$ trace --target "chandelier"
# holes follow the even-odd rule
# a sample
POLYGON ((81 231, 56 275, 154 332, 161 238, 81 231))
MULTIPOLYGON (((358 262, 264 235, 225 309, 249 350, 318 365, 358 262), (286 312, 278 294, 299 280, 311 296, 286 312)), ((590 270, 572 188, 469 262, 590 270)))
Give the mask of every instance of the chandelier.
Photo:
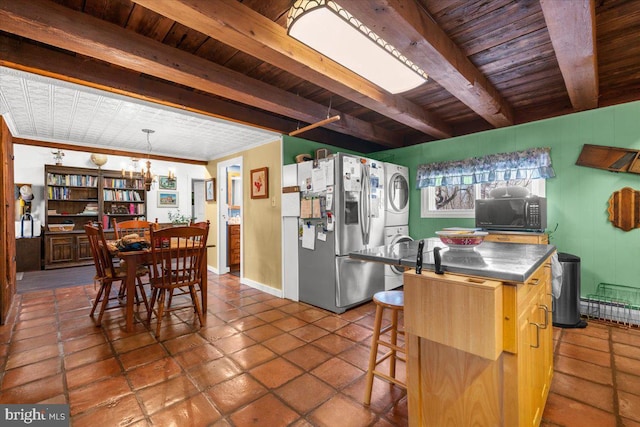
POLYGON ((142 175, 144 182, 145 190, 148 192, 156 179, 156 178, 151 172, 150 153, 151 151, 150 134, 156 131, 149 129, 142 129, 142 132, 146 133, 146 138, 148 149, 146 164, 146 168, 142 167, 142 175))
MULTIPOLYGON (((130 179, 134 177, 143 179, 145 191, 150 191, 153 185, 157 180, 157 176, 152 173, 151 169, 150 154, 152 148, 149 135, 155 132, 154 130, 150 129, 141 129, 146 135, 146 140, 148 149, 146 162, 146 168, 144 165, 138 172, 139 163, 140 159, 133 157, 131 159, 131 166, 126 170, 122 168, 122 177, 129 175, 130 179)), ((170 169, 169 174, 169 179, 175 179, 175 175, 170 169)))

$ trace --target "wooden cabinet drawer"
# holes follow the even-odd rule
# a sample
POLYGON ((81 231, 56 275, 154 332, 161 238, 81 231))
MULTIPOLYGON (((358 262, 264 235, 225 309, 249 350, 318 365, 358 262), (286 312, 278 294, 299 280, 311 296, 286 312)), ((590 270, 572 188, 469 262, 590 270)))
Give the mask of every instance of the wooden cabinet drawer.
POLYGON ((485 241, 508 243, 536 244, 548 244, 548 236, 543 233, 533 233, 529 235, 525 234, 511 234, 491 233, 485 237, 485 241))
POLYGON ((77 236, 77 240, 76 245, 77 252, 76 256, 79 261, 84 261, 93 260, 93 256, 91 250, 90 244, 87 235, 83 235, 81 236, 77 236))
POLYGON ((52 236, 46 238, 47 260, 47 264, 64 263, 73 261, 74 257, 74 236, 52 236))
POLYGON ((228 262, 229 266, 234 267, 240 264, 240 224, 235 224, 233 225, 228 225, 228 262))

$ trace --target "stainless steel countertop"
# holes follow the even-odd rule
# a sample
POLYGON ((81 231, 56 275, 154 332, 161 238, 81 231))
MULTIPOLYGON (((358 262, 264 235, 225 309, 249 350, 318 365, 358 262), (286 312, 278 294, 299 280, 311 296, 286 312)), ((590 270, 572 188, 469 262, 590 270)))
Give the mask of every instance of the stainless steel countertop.
MULTIPOLYGON (((449 249, 437 238, 426 238, 423 252, 423 270, 435 270, 433 251, 435 247, 443 248, 441 255, 443 269, 447 272, 518 282, 524 282, 556 249, 554 245, 524 244, 485 242, 472 249, 449 249)), ((402 242, 392 246, 383 246, 350 253, 350 257, 357 259, 415 268, 419 241, 402 242)))

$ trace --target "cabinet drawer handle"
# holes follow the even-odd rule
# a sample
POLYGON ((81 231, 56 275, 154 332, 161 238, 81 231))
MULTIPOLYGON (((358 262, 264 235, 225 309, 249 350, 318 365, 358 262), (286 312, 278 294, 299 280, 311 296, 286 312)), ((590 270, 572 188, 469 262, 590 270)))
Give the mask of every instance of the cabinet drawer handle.
POLYGON ((532 322, 532 323, 529 324, 536 326, 536 345, 530 345, 530 347, 535 348, 539 348, 540 346, 540 331, 541 325, 532 322))
POLYGON ((545 311, 544 325, 540 325, 540 326, 542 329, 546 329, 548 327, 549 321, 549 309, 545 304, 541 304, 539 307, 539 309, 541 309, 545 311))
POLYGON ((538 284, 540 281, 540 279, 538 278, 534 278, 530 280, 529 285, 538 285, 538 284))

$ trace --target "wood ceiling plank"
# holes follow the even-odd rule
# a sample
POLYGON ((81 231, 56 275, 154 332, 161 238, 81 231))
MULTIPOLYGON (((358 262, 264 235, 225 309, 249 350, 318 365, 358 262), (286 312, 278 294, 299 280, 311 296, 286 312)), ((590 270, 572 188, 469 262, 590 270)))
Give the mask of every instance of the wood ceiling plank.
POLYGON ((135 4, 127 22, 125 28, 132 30, 147 37, 157 41, 161 41, 165 39, 171 28, 174 22, 163 16, 153 13, 149 13, 144 9, 135 4))
MULTIPOLYGON (((128 20, 134 5, 128 0, 81 0, 84 4, 84 9, 77 9, 82 11, 96 17, 118 25, 124 27, 128 20)), ((65 1, 65 5, 69 7, 68 2, 65 1)))
POLYGON ((392 95, 368 81, 288 36, 284 28, 235 0, 219 0, 215 2, 204 0, 176 0, 169 2, 159 2, 155 0, 133 0, 134 2, 204 33, 226 44, 279 67, 297 76, 409 126, 440 138, 451 137, 450 129, 439 117, 410 102, 399 95, 392 95))
POLYGON ((503 16, 494 18, 495 28, 476 28, 470 29, 463 35, 466 37, 459 37, 453 39, 468 56, 474 55, 480 52, 493 48, 501 46, 513 39, 527 35, 534 31, 540 30, 546 26, 541 12, 539 13, 531 13, 527 15, 509 16, 503 16))
POLYGON ((490 123, 497 127, 513 125, 512 109, 495 88, 448 37, 415 3, 401 0, 379 0, 364 2, 357 0, 343 0, 340 4, 376 33, 426 71, 432 79, 490 123))
MULTIPOLYGON (((5 2, 0 5, 0 29, 8 32, 130 69, 250 105, 308 123, 313 123, 326 117, 326 107, 265 84, 223 67, 118 27, 47 1, 34 0, 27 2, 5 2)), ((353 117, 342 115, 342 121, 329 124, 328 128, 391 147, 400 147, 397 135, 353 117)))
POLYGON ((595 27, 595 2, 591 0, 574 0, 570 1, 540 0, 540 2, 551 39, 556 55, 572 104, 577 112, 598 107, 598 99, 599 95, 595 27))
MULTIPOLYGON (((533 14, 539 13, 543 26, 544 22, 537 1, 527 0, 514 1, 510 0, 494 0, 490 2, 482 1, 475 4, 470 2, 462 7, 457 8, 454 13, 450 13, 443 16, 434 16, 435 21, 462 50, 468 55, 473 52, 466 50, 466 45, 476 39, 485 38, 489 33, 495 36, 490 40, 489 44, 500 44, 500 39, 508 40, 513 32, 508 24, 515 25, 519 28, 523 26, 527 18, 533 14)), ((430 1, 426 11, 430 11, 434 1, 430 1)))
POLYGON ((178 48, 189 53, 195 54, 198 50, 208 38, 206 35, 191 29, 178 23, 175 23, 163 41, 163 43, 169 46, 178 48))

